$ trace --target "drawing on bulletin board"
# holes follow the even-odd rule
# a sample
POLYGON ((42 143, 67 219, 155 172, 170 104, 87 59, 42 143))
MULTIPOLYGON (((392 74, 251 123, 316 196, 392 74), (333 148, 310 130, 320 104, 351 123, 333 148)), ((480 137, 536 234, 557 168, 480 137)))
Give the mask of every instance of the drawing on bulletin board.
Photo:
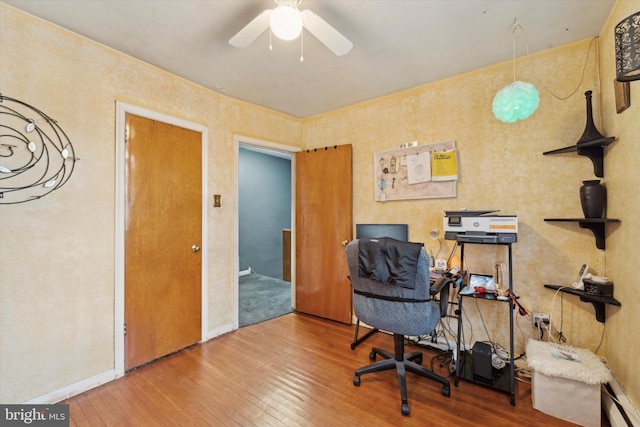
POLYGON ((433 198, 443 198, 456 197, 458 173, 459 175, 455 140, 415 146, 374 153, 374 173, 375 201, 382 201, 433 198))

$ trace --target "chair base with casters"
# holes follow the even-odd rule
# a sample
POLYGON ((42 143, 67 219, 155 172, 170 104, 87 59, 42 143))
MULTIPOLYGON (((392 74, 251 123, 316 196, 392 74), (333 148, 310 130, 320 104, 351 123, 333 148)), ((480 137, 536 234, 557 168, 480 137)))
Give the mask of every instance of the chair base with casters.
POLYGON ((360 368, 355 371, 353 382, 355 386, 360 386, 361 381, 360 377, 365 374, 395 369, 397 373, 401 397, 401 410, 403 415, 408 416, 410 412, 408 401, 406 378, 406 370, 426 378, 439 382, 442 386, 441 394, 446 397, 450 397, 450 384, 447 378, 441 376, 421 366, 423 356, 421 352, 404 353, 404 335, 398 334, 394 334, 394 354, 382 349, 374 347, 369 355, 370 360, 375 360, 378 354, 386 359, 360 368))

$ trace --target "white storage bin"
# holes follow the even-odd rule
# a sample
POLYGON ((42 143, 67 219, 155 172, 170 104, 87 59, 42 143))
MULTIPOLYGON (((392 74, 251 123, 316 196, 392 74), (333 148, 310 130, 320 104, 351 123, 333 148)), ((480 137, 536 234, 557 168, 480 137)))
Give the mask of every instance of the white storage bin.
POLYGON ((545 342, 530 339, 527 343, 527 360, 532 371, 532 404, 535 409, 558 418, 584 426, 592 427, 599 427, 601 418, 601 399, 600 390, 601 384, 609 382, 611 377, 609 369, 592 351, 545 342))

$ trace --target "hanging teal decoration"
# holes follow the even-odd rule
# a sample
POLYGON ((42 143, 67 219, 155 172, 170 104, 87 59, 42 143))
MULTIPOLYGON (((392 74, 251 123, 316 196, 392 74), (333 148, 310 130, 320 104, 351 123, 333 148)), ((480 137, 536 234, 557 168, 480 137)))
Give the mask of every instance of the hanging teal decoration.
POLYGON ((530 83, 519 81, 514 81, 513 83, 505 87, 498 92, 494 98, 492 105, 493 112, 496 118, 506 123, 511 123, 528 118, 538 107, 540 99, 538 92, 534 85, 530 83))
POLYGON ((492 105, 492 109, 495 117, 505 123, 511 123, 528 118, 538 107, 540 100, 538 92, 534 85, 529 83, 516 80, 516 31, 519 27, 524 33, 524 31, 514 18, 513 31, 513 82, 499 91, 494 98, 492 105))

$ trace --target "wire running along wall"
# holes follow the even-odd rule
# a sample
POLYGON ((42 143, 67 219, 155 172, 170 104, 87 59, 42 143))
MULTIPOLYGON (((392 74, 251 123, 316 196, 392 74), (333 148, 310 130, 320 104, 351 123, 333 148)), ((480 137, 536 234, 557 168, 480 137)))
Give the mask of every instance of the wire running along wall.
POLYGON ((55 120, 36 108, 26 103, 0 94, 0 204, 15 204, 38 199, 63 186, 69 179, 74 169, 77 158, 70 140, 55 120))

